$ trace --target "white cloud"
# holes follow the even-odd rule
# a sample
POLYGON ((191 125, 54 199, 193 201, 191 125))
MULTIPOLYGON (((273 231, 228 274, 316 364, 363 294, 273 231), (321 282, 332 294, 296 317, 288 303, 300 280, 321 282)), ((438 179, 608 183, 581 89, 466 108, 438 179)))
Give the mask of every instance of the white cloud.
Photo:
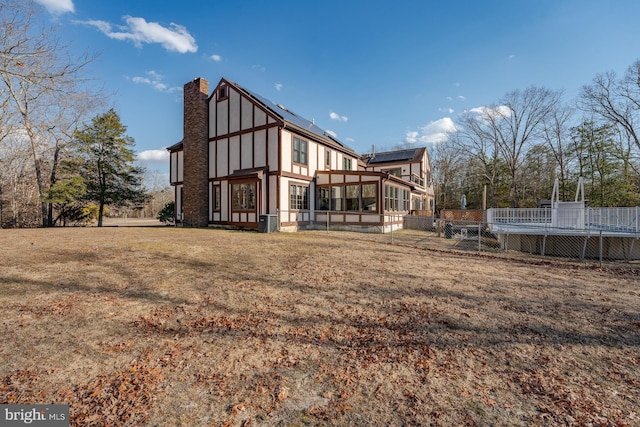
POLYGON ((507 57, 509 58, 507 59, 512 60, 516 58, 516 55, 514 54, 512 54, 507 57))
POLYGON ((453 114, 454 112, 455 111, 451 108, 439 108, 438 111, 444 113, 449 114, 453 114))
POLYGON ((345 139, 346 142, 351 143, 355 142, 355 139, 350 137, 349 137, 345 139))
POLYGON ((262 72, 266 71, 266 67, 263 66, 259 64, 253 64, 251 68, 262 72))
POLYGON ((348 117, 346 116, 342 116, 332 111, 331 111, 329 115, 329 117, 333 120, 344 122, 346 122, 348 121, 348 117))
POLYGON ((164 150, 159 150, 146 150, 141 152, 137 154, 137 160, 152 163, 168 163, 170 157, 168 151, 164 150))
POLYGON ((446 141, 451 133, 452 133, 458 130, 452 119, 447 117, 431 122, 420 129, 420 132, 416 131, 409 131, 406 133, 405 142, 410 143, 428 143, 437 144, 446 141))
POLYGON ((222 57, 221 56, 217 54, 213 54, 208 58, 216 62, 220 62, 222 61, 222 57))
POLYGON ((418 140, 419 132, 415 131, 408 131, 406 134, 405 142, 410 143, 414 143, 418 142, 418 140))
POLYGON ((474 108, 469 110, 470 114, 471 113, 477 114, 480 118, 485 119, 503 117, 510 117, 513 111, 507 106, 501 105, 496 107, 489 107, 483 106, 474 108))
POLYGON ((74 6, 72 0, 34 0, 38 3, 45 7, 50 13, 55 14, 61 14, 69 12, 74 13, 74 6))
POLYGON ((124 16, 126 25, 113 27, 110 23, 98 20, 82 21, 82 23, 92 26, 96 28, 110 38, 118 40, 129 41, 133 42, 135 46, 141 47, 143 43, 160 43, 167 51, 175 51, 181 53, 196 52, 198 48, 194 38, 187 30, 184 26, 173 23, 169 23, 169 27, 164 27, 158 23, 154 22, 148 22, 143 18, 138 17, 124 16))
POLYGON ((279 91, 283 88, 283 84, 279 83, 275 83, 274 86, 277 91, 279 91))
POLYGON ((153 70, 146 72, 147 77, 138 76, 130 77, 132 78, 126 77, 137 84, 143 84, 151 86, 156 90, 163 92, 171 93, 182 90, 180 89, 182 88, 177 86, 171 87, 163 82, 164 76, 158 73, 153 70))
POLYGON ((325 132, 330 135, 334 138, 338 139, 337 138, 337 133, 331 130, 326 130, 325 132))
POLYGON ((466 100, 466 97, 461 95, 460 95, 456 97, 457 99, 462 101, 466 100))

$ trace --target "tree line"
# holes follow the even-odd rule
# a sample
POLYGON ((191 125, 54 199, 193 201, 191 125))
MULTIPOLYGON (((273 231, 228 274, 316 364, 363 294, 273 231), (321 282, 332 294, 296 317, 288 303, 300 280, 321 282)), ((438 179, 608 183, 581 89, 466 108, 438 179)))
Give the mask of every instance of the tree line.
POLYGON ((598 207, 638 206, 640 198, 640 61, 635 61, 621 77, 611 71, 599 74, 589 83, 584 85, 574 101, 563 100, 563 91, 534 86, 510 91, 492 105, 465 111, 456 125, 457 129, 442 143, 434 145, 430 153, 434 176, 437 209, 460 209, 460 202, 464 193, 468 209, 487 207, 536 207, 539 202, 550 199, 555 179, 559 181, 559 193, 562 200, 574 200, 578 179, 582 176, 585 186, 585 196, 590 206, 598 207))
MULTIPOLYGON (((54 27, 43 24, 32 1, 0 0, 0 227, 25 227, 82 224, 97 218, 100 227, 107 207, 116 209, 141 208, 151 198, 154 202, 164 191, 156 191, 153 198, 143 187, 144 170, 135 165, 134 140, 126 135, 126 129, 114 108, 101 113, 104 108, 106 97, 92 89, 92 83, 85 75, 87 66, 97 58, 88 52, 74 57, 67 46, 60 42, 54 27)), ((162 209, 159 202, 156 211, 162 209)))

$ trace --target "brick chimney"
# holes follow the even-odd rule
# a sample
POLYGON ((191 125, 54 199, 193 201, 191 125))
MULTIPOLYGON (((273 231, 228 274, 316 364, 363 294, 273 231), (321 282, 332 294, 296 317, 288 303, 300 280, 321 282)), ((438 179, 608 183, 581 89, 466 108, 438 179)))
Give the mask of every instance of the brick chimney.
POLYGON ((183 188, 183 225, 189 227, 207 227, 209 218, 208 211, 209 206, 208 173, 208 81, 202 78, 197 78, 184 85, 184 130, 183 143, 184 159, 183 188))

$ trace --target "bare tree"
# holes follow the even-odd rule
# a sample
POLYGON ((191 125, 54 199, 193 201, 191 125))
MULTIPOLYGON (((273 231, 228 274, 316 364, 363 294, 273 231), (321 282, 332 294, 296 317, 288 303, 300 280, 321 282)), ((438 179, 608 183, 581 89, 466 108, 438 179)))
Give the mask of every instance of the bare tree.
POLYGON ((619 79, 615 72, 611 71, 596 75, 591 84, 583 86, 578 101, 578 106, 588 114, 595 113, 611 123, 621 127, 627 133, 636 146, 640 149, 640 139, 637 128, 640 111, 640 60, 632 64, 626 71, 623 77, 619 79))
POLYGON ((510 173, 510 193, 511 207, 518 207, 518 175, 525 155, 535 141, 539 134, 543 123, 558 102, 561 96, 561 92, 552 90, 542 87, 531 86, 523 91, 515 90, 506 94, 498 105, 488 110, 490 113, 485 114, 486 119, 497 136, 497 148, 510 173))
MULTIPOLYGON (((78 91, 73 93, 61 100, 55 112, 55 116, 51 117, 50 125, 47 129, 49 140, 47 156, 49 175, 48 184, 50 188, 58 181, 58 170, 61 162, 70 155, 69 149, 74 139, 74 135, 91 113, 97 108, 103 105, 103 97, 99 96, 93 96, 82 91, 78 91)), ((53 203, 48 202, 47 226, 53 226, 54 222, 53 203)))
POLYGON ((12 132, 4 138, 0 147, 0 226, 20 227, 32 225, 31 217, 26 213, 32 210, 37 190, 35 186, 33 164, 30 160, 30 149, 25 135, 18 132, 12 132))
POLYGON ((566 105, 562 104, 558 104, 544 120, 542 126, 541 136, 553 155, 557 166, 557 177, 559 181, 559 189, 562 200, 565 200, 569 192, 569 181, 573 163, 575 163, 575 156, 572 156, 570 131, 571 129, 571 121, 573 117, 573 109, 566 105))
POLYGON ((79 72, 95 58, 85 55, 74 59, 67 54, 67 46, 60 44, 53 28, 45 26, 37 29, 35 22, 36 12, 31 2, 18 2, 7 0, 0 0, 0 81, 3 86, 3 91, 11 102, 10 107, 17 113, 18 123, 28 137, 34 168, 37 187, 37 197, 42 200, 40 214, 43 226, 48 224, 48 207, 43 198, 47 186, 45 171, 45 154, 49 148, 49 131, 61 105, 61 100, 77 92, 81 77, 79 72))
POLYGON ((464 153, 460 148, 460 144, 452 142, 454 135, 446 141, 435 145, 430 153, 436 197, 436 205, 435 210, 447 209, 457 206, 458 197, 460 194, 459 182, 464 174, 464 153))
POLYGON ((500 160, 497 146, 498 138, 495 127, 491 126, 489 121, 485 116, 491 113, 487 110, 479 109, 481 110, 467 111, 462 115, 458 137, 454 140, 466 154, 474 164, 478 165, 479 174, 485 182, 489 184, 490 194, 490 206, 494 207, 498 207, 497 194, 497 181, 499 177, 500 165, 500 160))

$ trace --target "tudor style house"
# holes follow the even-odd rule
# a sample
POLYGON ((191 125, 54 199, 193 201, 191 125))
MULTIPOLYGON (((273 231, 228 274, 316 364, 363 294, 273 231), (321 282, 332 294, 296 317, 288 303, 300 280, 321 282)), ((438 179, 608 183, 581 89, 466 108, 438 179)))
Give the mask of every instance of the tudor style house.
POLYGON ((334 228, 389 231, 402 226, 401 215, 416 211, 423 212, 433 209, 434 196, 428 154, 425 147, 369 154, 361 156, 310 121, 297 115, 288 109, 223 78, 209 95, 208 81, 198 78, 184 85, 184 140, 166 149, 170 152, 170 181, 175 190, 176 223, 186 226, 214 226, 248 228, 258 228, 260 215, 271 215, 276 218, 278 230, 287 231, 330 226, 334 228))

